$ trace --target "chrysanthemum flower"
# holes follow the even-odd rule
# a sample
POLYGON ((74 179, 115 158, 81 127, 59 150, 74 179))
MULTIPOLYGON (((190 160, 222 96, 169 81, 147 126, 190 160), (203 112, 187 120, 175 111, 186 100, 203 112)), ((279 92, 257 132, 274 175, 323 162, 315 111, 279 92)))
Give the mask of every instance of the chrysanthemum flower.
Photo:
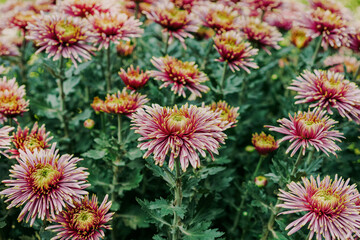
POLYGON ((140 71, 139 65, 135 70, 132 64, 125 72, 125 70, 121 68, 119 73, 118 73, 124 83, 129 89, 134 90, 138 89, 142 87, 146 84, 149 79, 149 77, 148 73, 142 70, 140 71))
POLYGON ((291 35, 290 40, 297 48, 301 49, 307 47, 310 42, 311 42, 312 38, 308 36, 307 37, 306 30, 304 29, 295 27, 291 29, 291 35))
POLYGON ((128 116, 131 116, 137 109, 142 108, 144 104, 145 104, 150 100, 146 98, 146 95, 142 95, 133 91, 129 94, 126 90, 126 88, 124 88, 121 93, 119 90, 117 93, 111 94, 113 95, 108 94, 104 102, 102 110, 107 113, 120 114, 128 116))
POLYGON ((9 80, 5 77, 1 78, 0 79, 0 114, 1 114, 6 117, 12 118, 22 114, 28 110, 27 108, 29 104, 29 100, 26 101, 24 97, 25 97, 25 90, 23 85, 19 87, 17 83, 15 78, 9 80))
POLYGON ((185 88, 189 90, 193 94, 201 98, 201 92, 206 92, 210 90, 207 86, 200 84, 209 80, 207 76, 203 72, 199 71, 195 62, 182 62, 182 61, 170 56, 158 58, 155 57, 151 60, 152 64, 160 71, 150 71, 150 75, 156 79, 165 82, 159 88, 167 87, 172 84, 171 90, 176 94, 181 95, 185 98, 186 96, 185 92, 185 88))
POLYGON ((282 5, 282 1, 280 0, 247 0, 243 2, 250 8, 255 10, 259 9, 265 12, 270 11, 271 11, 278 8, 282 5))
POLYGON ((235 30, 239 28, 241 22, 240 21, 239 14, 230 7, 224 5, 220 3, 210 3, 206 2, 206 6, 205 4, 199 5, 201 6, 194 7, 194 12, 201 20, 203 25, 212 29, 218 34, 220 34, 226 31, 235 30))
POLYGON ((213 153, 218 154, 218 150, 220 143, 224 144, 224 140, 226 136, 221 128, 220 112, 214 112, 207 108, 199 107, 192 105, 188 106, 188 104, 184 105, 179 109, 176 105, 172 108, 162 107, 154 103, 151 107, 146 105, 144 109, 138 110, 132 117, 132 125, 136 132, 142 136, 137 140, 144 141, 137 146, 142 150, 147 150, 143 157, 146 158, 152 154, 154 155, 155 163, 162 166, 168 153, 170 154, 169 159, 169 166, 172 170, 174 166, 174 159, 179 158, 182 170, 185 171, 190 163, 194 169, 200 166, 200 159, 198 153, 205 158, 207 152, 213 157, 213 153))
POLYGON ((7 42, 4 37, 0 37, 0 56, 19 56, 20 54, 19 50, 18 50, 17 46, 12 43, 7 42))
POLYGON ((280 127, 268 126, 269 130, 281 133, 285 135, 278 143, 289 140, 291 144, 286 151, 288 154, 292 149, 291 156, 293 156, 301 147, 303 156, 307 148, 313 146, 318 151, 320 150, 326 154, 331 153, 336 155, 335 151, 342 150, 336 145, 335 141, 341 142, 340 138, 344 138, 342 133, 336 130, 331 130, 337 122, 325 115, 327 111, 322 111, 316 108, 312 111, 304 112, 299 111, 292 116, 289 113, 289 119, 284 118, 278 120, 280 127))
POLYGON ((345 19, 349 18, 345 15, 350 14, 351 14, 339 1, 327 0, 309 0, 310 5, 312 9, 316 10, 318 8, 325 9, 323 10, 328 10, 331 12, 341 16, 345 18, 345 19))
POLYGON ((234 108, 234 107, 229 106, 225 101, 221 100, 216 103, 217 102, 214 102, 209 106, 212 111, 216 112, 220 112, 220 120, 222 121, 222 125, 223 130, 225 130, 231 127, 235 127, 237 122, 237 117, 239 116, 238 109, 239 111, 239 107, 234 108))
POLYGON ((90 24, 91 24, 95 35, 96 41, 99 50, 103 48, 108 49, 110 42, 114 42, 116 44, 121 40, 130 41, 130 38, 135 37, 140 37, 143 31, 140 27, 143 23, 133 17, 129 17, 124 13, 115 14, 107 13, 101 13, 89 17, 90 24))
POLYGON ((281 33, 278 31, 276 27, 271 26, 267 23, 266 22, 262 22, 259 18, 250 17, 245 19, 243 24, 241 28, 241 30, 249 41, 250 41, 257 44, 263 49, 271 56, 271 52, 265 47, 272 47, 270 48, 280 49, 280 46, 278 44, 279 41, 283 40, 281 33))
POLYGON ((174 37, 178 39, 184 48, 186 49, 185 38, 193 38, 192 32, 196 32, 198 29, 198 23, 193 15, 187 11, 176 8, 174 4, 168 3, 163 5, 154 5, 149 12, 145 12, 148 19, 153 21, 163 27, 163 32, 167 32, 169 34, 169 38, 168 43, 172 43, 174 37))
POLYGON ((131 55, 133 52, 135 47, 135 43, 133 43, 130 41, 119 41, 119 42, 116 46, 117 53, 121 56, 125 56, 124 57, 131 55))
POLYGON ((33 24, 30 23, 27 28, 29 32, 27 39, 29 40, 33 40, 39 48, 36 53, 38 53, 45 50, 49 58, 52 57, 54 61, 59 59, 61 57, 71 59, 75 66, 77 66, 77 61, 82 62, 81 58, 90 59, 93 48, 89 43, 93 41, 89 30, 81 19, 74 18, 64 15, 53 14, 47 15, 42 14, 40 17, 36 18, 36 22, 33 24))
POLYGON ((263 132, 259 133, 261 134, 255 133, 252 136, 252 143, 255 148, 256 151, 261 155, 266 155, 278 149, 279 145, 272 135, 267 135, 263 132))
POLYGON ((97 196, 93 195, 90 201, 87 195, 80 203, 75 202, 73 206, 68 206, 65 210, 58 214, 54 220, 58 224, 47 227, 46 230, 51 230, 57 233, 57 235, 51 239, 53 240, 60 239, 65 239, 84 240, 86 239, 97 240, 105 238, 104 229, 111 229, 111 226, 107 224, 112 218, 113 213, 108 213, 108 212, 112 204, 111 200, 108 203, 108 195, 106 195, 103 201, 99 207, 98 202, 97 196))
POLYGON ((355 73, 360 65, 360 62, 354 57, 337 54, 337 55, 330 56, 325 59, 324 62, 324 66, 328 67, 332 67, 328 69, 331 71, 345 73, 344 64, 348 73, 355 73))
POLYGON ((328 10, 325 10, 321 8, 317 8, 309 13, 305 14, 300 18, 298 20, 298 26, 303 28, 307 30, 307 35, 313 38, 320 36, 322 36, 322 40, 321 45, 326 50, 329 44, 332 47, 339 47, 348 45, 348 34, 350 31, 347 22, 340 16, 328 10))
POLYGON ((13 137, 12 142, 14 146, 15 147, 9 150, 9 151, 12 155, 12 157, 18 157, 20 153, 19 150, 27 151, 26 150, 26 149, 31 150, 29 151, 33 153, 36 148, 39 152, 40 149, 46 149, 50 147, 49 141, 54 137, 49 137, 50 133, 51 132, 46 132, 45 125, 42 125, 39 129, 37 121, 33 126, 31 131, 27 126, 23 129, 19 126, 18 125, 17 132, 13 134, 13 137))
POLYGON ((61 212, 66 204, 73 206, 74 202, 79 200, 88 193, 83 190, 91 185, 85 183, 88 173, 83 171, 87 169, 81 167, 77 168, 76 163, 83 159, 74 158, 70 155, 58 155, 58 150, 55 150, 56 144, 53 144, 51 148, 46 150, 42 149, 39 150, 35 149, 33 154, 28 148, 25 153, 21 149, 19 158, 17 158, 18 164, 12 166, 11 175, 11 180, 4 180, 3 183, 10 188, 0 191, 0 195, 6 195, 7 199, 6 202, 12 201, 8 208, 24 206, 17 220, 21 221, 26 217, 26 222, 30 221, 30 226, 32 226, 36 218, 46 219, 55 218, 55 214, 61 212))
POLYGON ((84 18, 88 18, 86 17, 96 14, 94 13, 110 12, 110 8, 109 4, 106 4, 106 1, 102 0, 65 0, 61 3, 65 13, 70 16, 84 18))
POLYGON ((310 232, 308 239, 312 239, 314 235, 318 239, 332 240, 333 239, 354 239, 351 235, 355 234, 359 236, 360 218, 359 212, 360 206, 356 206, 356 201, 360 196, 356 189, 356 185, 349 185, 350 178, 346 181, 336 175, 334 181, 328 175, 321 180, 319 175, 316 179, 310 175, 310 180, 304 177, 302 179, 303 183, 297 182, 292 182, 286 186, 290 191, 280 190, 279 197, 284 203, 277 205, 279 207, 289 209, 279 214, 305 213, 305 215, 294 221, 287 226, 286 230, 292 229, 288 233, 289 236, 298 231, 305 225, 309 223, 308 228, 310 232))
POLYGON ((34 23, 35 21, 34 17, 37 15, 34 11, 30 10, 25 10, 27 11, 19 11, 12 15, 9 19, 9 25, 12 27, 16 27, 24 31, 26 31, 26 27, 27 27, 29 23, 34 23))
POLYGON ((104 111, 102 110, 104 106, 104 101, 102 100, 98 97, 94 97, 93 104, 92 102, 91 106, 97 114, 98 113, 104 111))
POLYGON ((351 33, 348 35, 349 39, 349 48, 353 50, 353 51, 357 53, 360 52, 360 29, 359 31, 360 24, 358 24, 355 29, 355 32, 351 33))
POLYGON ((242 39, 241 34, 234 31, 228 31, 214 37, 214 41, 215 47, 221 57, 216 61, 223 62, 227 62, 230 68, 234 72, 235 70, 239 71, 241 67, 244 70, 248 73, 250 73, 249 68, 258 68, 257 64, 253 62, 253 56, 257 55, 258 49, 252 48, 250 43, 246 42, 242 39))
POLYGON ((310 107, 319 107, 323 109, 326 109, 329 114, 333 114, 331 108, 335 108, 339 112, 342 117, 346 117, 350 120, 353 120, 360 124, 360 91, 356 84, 344 79, 342 74, 329 71, 316 70, 312 73, 305 70, 304 73, 292 82, 290 89, 298 92, 298 95, 294 98, 299 100, 295 102, 296 104, 311 103, 310 107))
POLYGON ((4 149, 9 149, 11 144, 11 139, 12 137, 8 134, 15 128, 8 126, 2 126, 4 127, 0 128, 0 154, 2 154, 7 157, 8 157, 7 154, 2 151, 4 149))

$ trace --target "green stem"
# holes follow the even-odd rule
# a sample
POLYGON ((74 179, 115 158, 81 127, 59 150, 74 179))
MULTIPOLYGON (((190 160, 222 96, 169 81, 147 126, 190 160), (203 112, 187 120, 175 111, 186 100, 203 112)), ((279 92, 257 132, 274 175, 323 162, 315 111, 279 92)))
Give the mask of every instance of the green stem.
POLYGON ((111 90, 111 45, 110 43, 106 51, 107 64, 106 69, 106 78, 107 92, 109 93, 111 90))
POLYGON ((47 224, 46 218, 45 220, 44 218, 43 223, 40 229, 39 233, 41 240, 45 240, 46 239, 42 237, 42 236, 46 230, 47 224))
POLYGON ((220 84, 220 86, 221 96, 224 97, 224 90, 225 80, 227 65, 227 61, 225 61, 223 65, 223 70, 221 79, 220 84))
POLYGON ((171 105, 169 106, 174 106, 175 104, 176 95, 174 92, 171 97, 171 102, 170 103, 171 105))
POLYGON ((21 47, 20 52, 21 50, 20 63, 20 73, 22 81, 22 82, 25 86, 27 89, 27 85, 26 68, 26 44, 27 42, 25 36, 25 31, 23 31, 23 38, 21 47))
POLYGON ((135 19, 138 19, 139 6, 139 2, 135 1, 135 11, 134 16, 135 14, 135 19))
MULTIPOLYGON (((113 164, 113 169, 112 188, 111 200, 114 204, 116 202, 117 196, 116 191, 116 187, 118 183, 119 166, 120 160, 121 162, 120 156, 121 158, 121 154, 120 152, 116 158, 116 160, 113 164)), ((119 149, 122 142, 122 138, 121 134, 122 124, 121 114, 118 114, 117 117, 117 126, 118 124, 117 131, 117 138, 119 147, 119 149)), ((115 226, 115 222, 114 220, 113 223, 113 231, 111 232, 111 236, 112 240, 116 240, 117 239, 116 237, 115 226)), ((115 220, 115 216, 114 219, 115 220)))
POLYGON ((170 35, 168 32, 166 35, 165 43, 164 56, 166 56, 168 51, 169 43, 170 35))
MULTIPOLYGON (((180 161, 178 157, 175 161, 176 180, 175 189, 175 195, 174 204, 176 207, 180 207, 182 203, 182 185, 181 176, 180 161)), ((179 216, 177 214, 175 210, 174 212, 174 216, 172 226, 172 240, 176 240, 180 239, 179 236, 179 232, 180 220, 181 220, 179 216)))
POLYGON ((315 50, 315 51, 312 57, 311 63, 311 67, 314 65, 316 58, 320 49, 322 40, 322 36, 320 37, 319 37, 315 50))
POLYGON ((255 170, 252 177, 252 180, 254 180, 257 175, 259 169, 263 161, 266 157, 266 155, 261 155, 255 170))
MULTIPOLYGON (((268 222, 266 226, 264 229, 261 240, 267 240, 269 235, 269 233, 274 231, 273 228, 275 221, 275 219, 278 214, 280 209, 277 205, 280 204, 280 200, 278 199, 273 210, 268 222)), ((297 172, 299 166, 302 162, 303 156, 302 152, 302 148, 301 147, 299 154, 291 172, 290 177, 290 179, 294 179, 297 172)))
POLYGON ((360 64, 359 67, 358 67, 356 72, 355 73, 353 77, 354 80, 352 81, 356 81, 358 76, 360 72, 360 64))
POLYGON ((61 120, 64 127, 64 138, 68 138, 69 136, 69 132, 68 123, 66 115, 66 102, 65 104, 66 97, 63 86, 65 78, 64 69, 64 58, 62 57, 60 57, 60 64, 59 68, 60 76, 57 82, 59 90, 60 106, 60 108, 61 120))
POLYGON ((213 44, 213 38, 210 38, 208 43, 207 45, 207 49, 204 57, 203 60, 201 67, 201 70, 204 70, 208 61, 208 58, 210 54, 212 47, 211 45, 213 44))
POLYGON ((306 165, 309 166, 312 160, 315 150, 315 149, 316 148, 312 147, 306 160, 306 165))
POLYGON ((13 125, 13 119, 11 118, 8 119, 9 123, 9 126, 12 127, 13 125))

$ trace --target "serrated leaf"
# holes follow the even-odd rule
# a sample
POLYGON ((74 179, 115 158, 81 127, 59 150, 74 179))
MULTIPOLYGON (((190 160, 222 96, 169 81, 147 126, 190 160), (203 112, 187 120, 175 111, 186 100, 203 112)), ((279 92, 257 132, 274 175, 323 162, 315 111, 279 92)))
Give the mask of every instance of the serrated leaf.
POLYGON ((141 207, 144 211, 150 218, 150 222, 157 224, 161 225, 160 226, 164 225, 171 226, 171 224, 169 223, 164 219, 155 211, 150 210, 149 208, 150 202, 146 200, 142 200, 138 198, 136 198, 136 200, 140 205, 141 207))
POLYGON ((78 85, 80 81, 80 77, 74 77, 69 79, 65 81, 64 80, 63 88, 64 86, 64 91, 65 95, 67 95, 72 92, 74 91, 75 86, 77 86, 78 85))
POLYGON ((7 225, 5 221, 0 221, 0 229, 6 226, 7 225))
POLYGON ((223 232, 219 232, 218 229, 208 229, 208 228, 210 224, 209 222, 203 222, 197 225, 197 226, 190 229, 185 230, 184 228, 180 228, 181 231, 184 235, 184 240, 213 240, 220 237, 224 235, 224 233, 223 232))

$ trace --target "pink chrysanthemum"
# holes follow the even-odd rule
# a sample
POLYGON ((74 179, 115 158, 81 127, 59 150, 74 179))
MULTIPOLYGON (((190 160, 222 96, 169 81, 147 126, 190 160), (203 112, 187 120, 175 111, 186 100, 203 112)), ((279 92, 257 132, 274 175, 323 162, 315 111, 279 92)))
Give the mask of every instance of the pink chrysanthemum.
POLYGON ((340 16, 328 10, 325 10, 321 8, 317 8, 317 9, 305 14, 298 19, 298 26, 303 28, 307 30, 307 35, 312 38, 315 38, 322 35, 322 39, 321 46, 326 50, 329 44, 332 47, 339 47, 348 45, 348 35, 351 31, 348 27, 348 23, 340 16))
POLYGON ((11 139, 12 137, 8 134, 15 128, 8 126, 2 126, 4 127, 0 128, 0 154, 2 154, 7 157, 9 157, 1 150, 5 149, 9 149, 11 144, 11 139))
POLYGON ((86 17, 96 14, 94 13, 110 12, 110 6, 103 0, 65 0, 61 2, 65 14, 66 14, 70 16, 84 18, 88 18, 86 17))
POLYGON ((183 9, 191 12, 192 8, 199 0, 169 0, 174 3, 175 6, 181 9, 183 9))
POLYGON ((220 34, 227 31, 233 30, 237 30, 239 27, 241 22, 238 13, 232 8, 220 3, 209 3, 207 1, 205 5, 205 3, 201 5, 194 7, 194 12, 201 20, 203 25, 212 29, 217 33, 215 34, 220 34))
POLYGON ((216 112, 220 112, 220 119, 222 122, 221 127, 225 130, 232 127, 235 127, 237 122, 237 117, 239 116, 238 109, 239 111, 239 107, 234 108, 234 107, 229 106, 225 101, 221 100, 217 102, 214 102, 209 106, 212 111, 216 112))
POLYGON ((83 159, 74 158, 70 155, 58 155, 58 150, 55 150, 56 144, 53 144, 51 148, 46 150, 40 149, 40 152, 36 148, 33 153, 26 148, 26 152, 20 150, 20 156, 17 158, 18 164, 12 166, 11 175, 11 180, 4 180, 3 183, 10 188, 0 191, 0 195, 6 195, 7 199, 6 202, 12 201, 8 208, 24 206, 18 218, 21 222, 26 216, 26 222, 30 220, 30 226, 32 226, 36 218, 46 219, 50 220, 50 216, 55 219, 55 214, 61 212, 66 204, 73 206, 74 201, 79 201, 87 192, 83 190, 91 185, 86 183, 88 173, 83 171, 87 169, 81 167, 77 168, 76 163, 83 159))
POLYGON ((281 133, 286 136, 279 140, 279 143, 289 140, 291 144, 286 151, 288 154, 292 149, 291 156, 293 156, 301 147, 303 156, 307 148, 313 146, 318 151, 320 150, 326 154, 331 153, 336 155, 335 151, 342 149, 336 145, 335 141, 341 142, 340 138, 344 138, 342 133, 336 130, 331 130, 337 122, 325 115, 327 111, 322 111, 316 108, 312 111, 308 110, 308 112, 299 112, 294 114, 294 116, 289 115, 289 119, 284 118, 278 120, 280 127, 268 126, 269 130, 281 133))
POLYGON ((17 83, 15 78, 9 80, 5 77, 1 78, 0 79, 0 114, 5 117, 12 118, 22 114, 27 111, 28 111, 29 100, 25 101, 25 88, 26 87, 22 86, 19 87, 17 83))
POLYGON ((360 90, 355 83, 350 82, 349 80, 345 80, 342 74, 329 71, 316 70, 312 73, 305 70, 304 73, 292 82, 290 89, 298 92, 298 95, 294 98, 299 100, 295 102, 296 104, 311 103, 310 107, 319 107, 323 109, 326 109, 329 114, 333 114, 331 108, 335 108, 339 112, 342 117, 346 117, 350 120, 353 120, 360 124, 360 90))
POLYGON ((336 175, 334 180, 327 176, 321 180, 319 175, 316 179, 310 175, 310 180, 304 177, 302 179, 303 183, 297 182, 292 182, 287 185, 288 191, 280 189, 279 198, 283 203, 276 206, 283 208, 290 209, 279 214, 305 213, 305 215, 294 221, 287 226, 286 230, 292 229, 288 233, 289 236, 298 231, 305 225, 309 223, 308 227, 310 233, 307 239, 312 239, 314 235, 318 239, 332 240, 335 239, 354 239, 351 235, 355 234, 360 237, 359 227, 360 229, 360 214, 359 216, 360 206, 356 206, 356 201, 360 196, 356 189, 356 185, 349 185, 350 178, 346 181, 336 175))
POLYGON ((332 67, 328 70, 331 71, 343 73, 345 72, 344 66, 344 64, 346 68, 346 72, 355 74, 354 73, 356 72, 360 65, 360 63, 357 59, 357 58, 351 56, 347 56, 338 54, 336 55, 330 56, 325 59, 324 62, 324 66, 327 67, 332 67))
POLYGON ((12 144, 15 146, 7 152, 10 152, 14 158, 18 157, 20 153, 19 150, 27 151, 26 150, 26 149, 31 150, 29 151, 33 153, 36 148, 39 152, 40 149, 46 149, 50 147, 49 141, 54 137, 49 137, 50 133, 51 132, 46 132, 45 125, 42 125, 39 129, 37 121, 33 126, 31 131, 27 126, 23 129, 19 126, 18 125, 17 132, 13 134, 12 144))
POLYGON ((144 104, 145 104, 150 100, 146 98, 146 95, 142 95, 133 91, 129 94, 126 90, 126 88, 124 88, 121 93, 119 90, 117 93, 111 94, 113 95, 108 94, 104 102, 101 110, 107 113, 120 114, 125 115, 130 117, 133 113, 137 111, 137 109, 142 108, 144 104))
POLYGON ((66 240, 64 239, 83 240, 87 239, 96 240, 102 239, 105 237, 104 230, 107 229, 111 229, 111 226, 107 224, 112 218, 113 213, 108 213, 108 212, 112 204, 111 200, 108 203, 108 195, 106 195, 103 201, 99 207, 98 202, 97 196, 93 195, 90 201, 87 195, 80 203, 75 202, 73 206, 68 206, 65 210, 58 214, 54 220, 58 224, 47 227, 46 230, 51 230, 58 234, 50 240, 57 240, 55 239, 66 240))
POLYGON ((121 40, 129 41, 133 37, 140 37, 143 31, 140 27, 143 23, 133 17, 129 17, 124 13, 113 14, 109 13, 101 13, 89 17, 89 21, 92 26, 95 35, 96 41, 99 50, 103 48, 108 49, 110 42, 114 42, 116 44, 121 40))
POLYGON ((60 59, 60 57, 71 59, 75 66, 77 66, 77 61, 82 63, 81 57, 90 60, 93 47, 89 44, 93 41, 89 30, 81 19, 74 18, 64 15, 55 14, 47 15, 42 14, 40 17, 36 18, 36 22, 33 24, 30 23, 27 28, 29 32, 27 39, 34 41, 37 47, 39 47, 36 54, 45 50, 49 58, 52 57, 54 61, 60 59))
POLYGON ((322 8, 322 9, 331 11, 331 12, 341 16, 345 18, 345 19, 349 17, 345 15, 351 15, 351 12, 343 6, 342 5, 339 1, 327 0, 309 0, 310 5, 312 9, 316 10, 318 8, 322 8))
POLYGON ((119 41, 119 42, 116 46, 116 48, 118 55, 125 57, 131 55, 133 52, 136 45, 130 41, 119 41))
POLYGON ((355 29, 355 32, 351 33, 348 35, 349 39, 349 48, 353 50, 354 52, 359 53, 360 51, 360 29, 359 31, 360 24, 358 24, 355 29))
POLYGON ((121 78, 126 86, 130 89, 132 90, 136 90, 142 87, 148 82, 149 78, 149 76, 147 72, 143 72, 143 70, 140 71, 139 65, 135 70, 132 64, 125 72, 125 70, 121 68, 119 73, 118 73, 121 78))
POLYGON ((278 31, 276 27, 271 26, 267 23, 266 22, 262 22, 259 18, 250 17, 245 19, 241 29, 247 39, 252 42, 257 44, 263 49, 271 56, 271 52, 265 47, 270 47, 276 49, 280 49, 278 42, 283 40, 281 33, 278 31))
POLYGON ((246 42, 242 39, 241 34, 234 31, 228 31, 214 37, 214 41, 215 47, 221 57, 215 61, 223 62, 227 62, 230 68, 233 72, 238 71, 242 68, 244 70, 248 73, 250 73, 249 68, 258 68, 257 64, 253 62, 253 56, 257 55, 258 49, 253 49, 250 43, 246 42))
POLYGON ((181 95, 185 98, 186 96, 185 92, 185 88, 189 90, 190 92, 196 96, 201 97, 201 92, 208 92, 210 89, 206 86, 200 84, 209 80, 205 73, 199 71, 195 62, 182 62, 182 61, 170 56, 158 58, 154 57, 150 62, 160 71, 150 71, 150 75, 156 79, 165 82, 159 88, 167 87, 172 84, 171 90, 176 94, 181 95))
POLYGON ((149 12, 145 12, 146 16, 151 20, 155 22, 163 27, 163 32, 167 32, 169 34, 169 38, 168 43, 170 44, 173 40, 174 37, 178 39, 184 48, 186 49, 185 38, 193 38, 191 32, 195 33, 198 29, 198 23, 195 19, 195 16, 187 11, 176 8, 173 3, 168 3, 163 5, 161 4, 153 6, 149 12))
POLYGON ((34 11, 30 10, 24 10, 20 11, 16 11, 16 13, 12 14, 12 16, 8 19, 10 27, 16 27, 24 31, 26 31, 26 28, 30 22, 31 23, 33 24, 35 21, 34 17, 37 15, 34 11))
POLYGON ((265 156, 274 151, 277 149, 278 149, 279 145, 272 135, 267 135, 263 132, 259 133, 261 134, 255 133, 252 136, 252 143, 258 153, 265 156))
POLYGON ((19 56, 20 54, 19 50, 15 44, 11 43, 8 42, 4 37, 0 37, 0 56, 19 56))
POLYGON ((172 108, 162 107, 156 104, 151 107, 147 106, 143 109, 138 110, 133 116, 132 121, 133 129, 142 136, 137 140, 144 141, 137 146, 142 150, 148 150, 144 155, 146 159, 149 155, 154 154, 155 163, 162 166, 168 153, 170 153, 169 166, 172 170, 174 166, 174 159, 179 158, 182 170, 185 171, 190 163, 194 169, 200 166, 200 160, 198 152, 204 157, 206 156, 206 150, 214 160, 213 153, 218 154, 218 150, 220 143, 224 144, 224 140, 226 136, 219 124, 221 124, 220 116, 220 112, 214 112, 207 108, 199 107, 192 105, 184 105, 179 109, 176 105, 172 108))

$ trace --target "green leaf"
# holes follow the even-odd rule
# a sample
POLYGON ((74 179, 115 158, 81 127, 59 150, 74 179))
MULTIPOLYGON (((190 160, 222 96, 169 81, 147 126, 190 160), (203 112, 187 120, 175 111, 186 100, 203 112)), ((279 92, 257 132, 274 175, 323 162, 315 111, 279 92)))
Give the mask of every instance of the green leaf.
POLYGON ((169 224, 164 218, 163 220, 162 216, 157 212, 149 209, 150 203, 150 202, 146 200, 142 200, 138 198, 136 198, 136 200, 140 205, 146 214, 150 217, 149 221, 153 223, 155 223, 161 226, 164 225, 171 226, 170 222, 169 224))
POLYGON ((163 217, 169 215, 173 215, 174 213, 174 212, 181 218, 183 218, 185 213, 185 209, 184 207, 172 206, 173 205, 165 200, 166 199, 161 198, 149 203, 149 206, 148 206, 150 210, 158 210, 161 216, 163 217))
POLYGON ((212 240, 220 237, 224 234, 223 232, 219 232, 218 229, 209 229, 207 228, 211 225, 210 224, 209 222, 203 222, 197 225, 197 226, 187 230, 183 229, 185 228, 180 227, 181 232, 185 235, 183 239, 186 240, 212 240))
POLYGON ((77 86, 78 85, 80 81, 80 77, 73 77, 75 78, 71 78, 65 81, 64 82, 64 91, 65 95, 67 95, 72 92, 74 91, 75 86, 77 86))
POLYGON ((107 151, 105 150, 97 150, 91 149, 93 150, 90 150, 86 152, 81 155, 82 156, 85 158, 95 159, 96 160, 104 158, 107 154, 107 151))
POLYGON ((138 148, 135 148, 126 153, 126 157, 131 160, 134 160, 142 157, 143 155, 142 151, 138 148))
POLYGON ((5 221, 0 221, 0 229, 6 226, 7 225, 5 221))

